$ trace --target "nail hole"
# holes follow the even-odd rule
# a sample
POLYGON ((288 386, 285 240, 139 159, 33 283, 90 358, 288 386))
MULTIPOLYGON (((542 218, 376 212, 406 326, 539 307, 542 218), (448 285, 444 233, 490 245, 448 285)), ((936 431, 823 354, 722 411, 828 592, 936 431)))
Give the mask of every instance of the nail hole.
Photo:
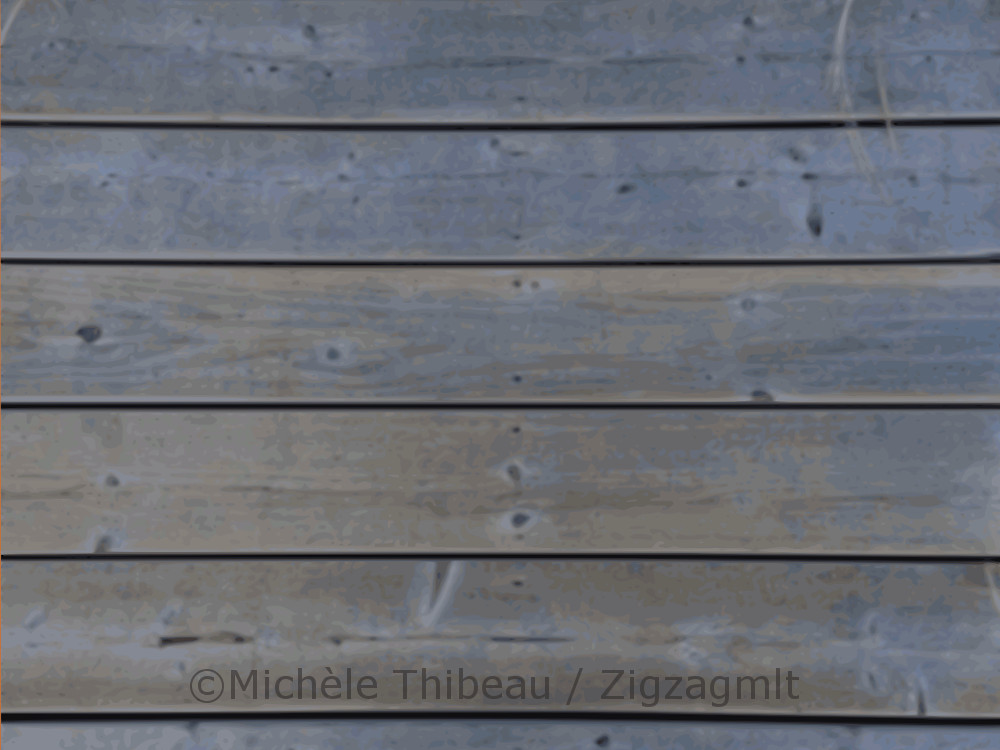
POLYGON ((752 299, 747 298, 743 300, 741 304, 742 309, 746 311, 750 311, 754 309, 757 303, 752 299))
POLYGON ((106 486, 111 487, 116 487, 120 485, 120 481, 115 475, 111 474, 106 477, 105 482, 106 486))
POLYGON ((521 428, 519 426, 515 426, 511 428, 511 432, 514 434, 518 434, 521 432, 521 428))
POLYGON ((813 204, 810 208, 806 220, 809 231, 817 238, 821 236, 823 228, 822 208, 817 204, 813 204))
POLYGON ((521 579, 515 579, 512 581, 512 585, 516 587, 521 587, 524 585, 524 581, 521 579))
POLYGON ((741 179, 737 179, 736 184, 737 187, 742 188, 747 187, 748 183, 745 179, 739 178, 741 179))
POLYGON ((745 27, 750 28, 754 26, 754 20, 752 16, 744 17, 742 22, 745 27))
POLYGON ((308 24, 304 27, 303 32, 304 36, 309 39, 316 39, 316 32, 315 28, 312 24, 308 24))
POLYGON ((595 740, 595 744, 600 747, 604 747, 608 746, 610 742, 610 738, 606 735, 601 735, 595 740))
POLYGON ((523 526, 528 523, 531 519, 530 515, 523 513, 519 512, 514 514, 511 520, 512 525, 516 528, 519 528, 523 526))
POLYGON ((738 55, 736 58, 736 62, 741 65, 745 63, 746 59, 744 55, 738 55))
POLYGON ((767 391, 762 389, 758 389, 753 391, 751 395, 754 400, 758 401, 773 402, 774 400, 772 396, 767 391))
POLYGON ((515 481, 520 481, 522 475, 521 471, 519 467, 515 465, 510 465, 507 470, 508 475, 515 481))
POLYGON ((331 360, 331 361, 339 359, 341 355, 339 350, 335 347, 328 348, 326 353, 327 359, 331 360))
POLYGON ((274 72, 278 72, 280 68, 276 65, 272 65, 269 67, 269 71, 273 73, 274 72))
POLYGON ((522 284, 521 280, 513 280, 512 284, 515 288, 519 288, 523 285, 522 284))
POLYGON ((802 180, 810 181, 818 179, 818 175, 814 173, 810 172, 804 172, 801 176, 802 180))
POLYGON ((635 190, 636 186, 630 183, 625 183, 620 185, 617 191, 620 194, 626 194, 631 192, 635 190))
POLYGON ((100 338, 102 333, 101 328, 97 326, 82 326, 75 332, 81 339, 87 343, 92 343, 100 338))
POLYGON ((521 383, 522 381, 522 376, 518 375, 513 375, 512 379, 514 383, 521 383))

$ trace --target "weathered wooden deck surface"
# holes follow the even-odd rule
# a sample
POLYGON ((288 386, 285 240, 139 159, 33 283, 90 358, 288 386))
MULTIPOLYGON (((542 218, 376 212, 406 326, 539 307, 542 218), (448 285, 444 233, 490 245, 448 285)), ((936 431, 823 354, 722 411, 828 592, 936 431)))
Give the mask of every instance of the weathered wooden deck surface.
POLYGON ((449 0, 342 0, 335 2, 260 0, 130 0, 25 2, 4 43, 3 115, 109 119, 133 116, 183 121, 242 121, 439 122, 468 120, 640 122, 684 119, 697 122, 721 118, 813 119, 849 115, 908 117, 997 116, 1000 112, 1000 15, 994 0, 929 3, 913 0, 854 4, 838 48, 843 2, 763 0, 750 6, 723 0, 555 0, 482 0, 472 3, 449 0), (841 62, 845 74, 831 81, 831 66, 841 62))
POLYGON ((396 720, 389 715, 376 722, 352 720, 260 721, 127 721, 114 725, 60 722, 2 726, 3 745, 10 750, 36 750, 40 747, 57 747, 63 750, 105 750, 109 748, 141 748, 145 750, 228 750, 248 748, 294 748, 298 750, 329 750, 333 748, 356 748, 360 750, 413 750, 494 748, 501 750, 577 750, 588 748, 615 750, 830 750, 996 750, 1000 745, 997 733, 984 727, 826 726, 814 727, 735 722, 731 723, 678 721, 633 723, 618 721, 485 720, 452 722, 396 720))
POLYGON ((137 553, 458 552, 731 553, 1000 555, 1000 516, 995 483, 1000 430, 1000 411, 896 410, 805 411, 679 410, 328 411, 279 410, 39 411, 8 410, 4 416, 2 529, 8 553, 137 553))
POLYGON ((887 564, 843 562, 567 561, 522 559, 510 561, 289 561, 231 560, 131 562, 89 561, 6 561, 3 569, 4 619, 3 702, 7 710, 177 710, 328 711, 388 708, 533 710, 564 706, 567 711, 619 711, 648 704, 644 697, 618 694, 605 670, 635 670, 636 679, 646 676, 771 676, 779 668, 796 676, 783 693, 723 695, 721 682, 707 699, 685 681, 681 699, 664 699, 644 710, 667 712, 743 711, 896 716, 1000 716, 1000 651, 995 644, 1000 564, 887 564), (351 697, 260 701, 225 687, 220 701, 198 703, 189 683, 202 670, 246 672, 266 666, 272 675, 295 675, 299 667, 322 683, 328 671, 346 681, 346 667, 376 680, 366 699, 360 689, 351 697), (547 694, 499 700, 423 695, 411 683, 406 696, 399 670, 426 670, 442 679, 460 666, 470 675, 528 675, 549 680, 547 694))
POLYGON ((995 1, 766 0, 743 5, 717 0, 26 0, 2 4, 2 364, 3 700, 5 750, 243 750, 420 748, 1000 750, 1000 228, 1000 5, 995 1), (198 700, 190 685, 201 669, 296 673, 379 676, 375 700, 198 700), (703 679, 794 673, 800 697, 623 701, 601 698, 611 668, 703 679), (403 698, 393 669, 550 677, 553 698, 522 702, 403 698), (333 723, 305 712, 367 712, 333 723))
POLYGON ((689 268, 521 269, 448 268, 322 269, 19 265, 3 269, 4 383, 8 397, 166 399, 367 401, 513 401, 786 402, 940 401, 995 404, 1000 396, 1000 266, 956 267, 689 268))
POLYGON ((892 139, 882 130, 609 131, 351 132, 208 130, 6 128, 2 131, 4 257, 233 260, 484 261, 843 259, 905 259, 996 256, 1000 243, 1000 133, 990 128, 941 129, 897 128, 892 139), (852 138, 858 138, 873 166, 869 172, 852 157, 852 138))
POLYGON ((103 750, 109 747, 141 747, 147 750, 170 750, 193 747, 215 750, 249 747, 293 747, 297 750, 326 750, 332 747, 348 747, 369 750, 491 747, 500 750, 577 750, 587 748, 670 750, 677 748, 688 750, 821 750, 995 750, 999 747, 997 734, 984 727, 951 728, 933 727, 804 727, 750 723, 644 722, 640 724, 617 721, 590 722, 574 721, 486 721, 445 723, 428 721, 396 721, 389 718, 376 722, 351 720, 286 722, 274 721, 125 722, 112 727, 90 724, 55 723, 6 725, 2 728, 4 745, 11 750, 35 750, 41 743, 69 750, 103 750))

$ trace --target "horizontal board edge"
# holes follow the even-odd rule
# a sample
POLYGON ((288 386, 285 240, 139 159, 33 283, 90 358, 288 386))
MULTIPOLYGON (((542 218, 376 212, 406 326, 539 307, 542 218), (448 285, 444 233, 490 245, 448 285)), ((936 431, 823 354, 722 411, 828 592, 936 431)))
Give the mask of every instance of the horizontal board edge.
POLYGON ((268 267, 362 268, 381 269, 435 267, 439 268, 558 269, 586 268, 601 269, 643 267, 709 267, 713 268, 776 267, 959 266, 1000 264, 1000 248, 960 256, 936 255, 899 258, 854 256, 804 258, 782 257, 707 258, 703 259, 673 258, 652 259, 632 258, 561 259, 555 258, 526 259, 515 256, 495 259, 450 256, 446 258, 428 257, 413 261, 393 258, 363 260, 331 258, 312 255, 256 255, 244 252, 237 256, 210 257, 210 252, 190 254, 170 252, 170 257, 140 257, 132 253, 114 253, 89 255, 48 253, 36 255, 23 251, 7 253, 0 260, 0 265, 17 266, 47 266, 236 267, 268 267))
POLYGON ((583 552, 569 547, 566 551, 506 550, 471 548, 437 551, 433 548, 392 551, 367 551, 363 548, 347 548, 335 551, 309 552, 256 552, 239 550, 223 552, 133 552, 69 553, 0 553, 0 560, 12 562, 107 562, 233 562, 244 561, 277 562, 285 561, 314 562, 386 561, 443 562, 453 561, 502 562, 582 561, 587 562, 763 562, 858 564, 968 564, 1000 565, 1000 554, 906 553, 823 552, 811 553, 792 548, 754 552, 733 552, 724 548, 693 551, 633 551, 601 547, 583 552))
POLYGON ((172 397, 35 396, 14 396, 3 394, 3 407, 17 409, 70 409, 77 410, 114 408, 124 410, 243 409, 354 410, 384 411, 393 410, 519 410, 574 409, 585 408, 589 410, 707 410, 742 409, 787 411, 792 410, 949 410, 988 410, 1000 408, 1000 400, 988 395, 947 394, 928 397, 926 401, 902 395, 890 401, 874 399, 840 399, 800 401, 788 400, 782 401, 729 399, 714 401, 688 401, 680 400, 660 401, 616 400, 605 395, 600 401, 559 398, 549 400, 545 397, 527 400, 458 400, 413 398, 405 400, 339 399, 236 398, 228 400, 211 397, 172 397))
POLYGON ((219 127, 304 129, 371 130, 442 130, 467 129, 482 130, 505 129, 542 130, 582 129, 697 129, 701 128, 774 129, 809 127, 843 127, 847 126, 884 127, 888 125, 914 126, 991 125, 1000 124, 1000 111, 922 113, 892 112, 890 118, 859 112, 853 114, 835 111, 823 113, 789 114, 784 116, 744 114, 730 115, 677 114, 665 118, 659 114, 629 114, 618 117, 550 116, 543 120, 524 118, 468 119, 435 111, 426 117, 387 120, 376 118, 277 116, 159 114, 49 113, 0 110, 4 123, 14 126, 55 126, 64 125, 100 127, 171 127, 215 128, 219 127))
MULTIPOLYGON (((523 712, 474 709, 458 710, 447 708, 429 710, 379 708, 370 710, 344 709, 336 711, 336 723, 354 720, 396 722, 450 722, 487 721, 507 723, 513 720, 535 723, 558 721, 569 723, 595 723, 621 720, 633 723, 674 725, 683 724, 703 724, 706 720, 704 712, 683 712, 657 713, 646 710, 606 710, 598 714, 546 709, 530 710, 523 712)), ((916 715, 906 717, 841 713, 762 714, 758 712, 741 714, 724 712, 711 714, 711 723, 759 725, 763 724, 837 727, 846 725, 906 728, 943 726, 997 728, 997 721, 988 717, 961 715, 942 716, 916 715)), ((162 723, 177 721, 194 721, 205 724, 244 721, 258 713, 258 709, 213 710, 121 709, 97 713, 89 709, 48 711, 16 709, 4 710, 4 724, 24 725, 36 722, 52 725, 64 722, 85 724, 120 723, 147 720, 162 723)), ((306 721, 313 723, 324 721, 321 713, 307 710, 286 710, 261 719, 259 723, 306 721)))

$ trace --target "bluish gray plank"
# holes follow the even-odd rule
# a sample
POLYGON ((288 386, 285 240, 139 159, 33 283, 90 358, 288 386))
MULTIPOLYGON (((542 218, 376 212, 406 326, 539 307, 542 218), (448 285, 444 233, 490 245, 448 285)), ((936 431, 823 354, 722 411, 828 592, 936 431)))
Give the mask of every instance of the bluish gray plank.
POLYGON ((263 712, 409 709, 706 712, 904 717, 937 716, 1000 718, 998 564, 701 561, 495 560, 222 560, 190 561, 3 561, 2 698, 6 711, 244 711, 263 712), (499 674, 505 687, 535 678, 535 694, 458 692, 458 682, 404 688, 401 670, 424 669, 433 677, 458 679, 458 668, 478 681, 499 674), (281 694, 265 689, 263 676, 296 675, 300 666, 305 676, 320 676, 315 691, 304 681, 302 697, 273 681, 281 694), (612 670, 622 670, 627 687, 631 671, 653 681, 618 694, 612 670), (375 692, 343 692, 349 666, 353 685, 371 676, 375 692), (669 698, 666 677, 680 677, 681 697, 669 698), (192 681, 207 668, 219 673, 211 685, 192 681), (319 687, 329 673, 341 680, 340 691, 319 687), (259 670, 254 694, 250 669, 259 670), (746 679, 762 678, 751 691, 746 679))
POLYGON ((3 266, 3 391, 5 398, 130 401, 149 399, 293 401, 500 401, 795 402, 863 403, 884 401, 998 403, 1000 383, 1000 266, 721 267, 565 269, 549 268, 358 268, 50 266, 3 266))
POLYGON ((121 410, 6 411, 3 421, 2 527, 5 554, 430 552, 753 553, 953 555, 1000 555, 1000 411, 980 410, 790 412, 730 410, 469 411, 121 410))
POLYGON ((447 133, 12 129, 2 131, 4 257, 334 260, 488 260, 860 258, 979 257, 1000 253, 1000 132, 988 129, 896 129, 897 151, 883 131, 862 131, 860 139, 874 167, 867 171, 856 163, 846 131, 516 132, 447 133))
POLYGON ((6 750, 226 750, 403 750, 580 750, 588 747, 600 750, 854 750, 997 750, 1000 746, 1000 730, 981 727, 887 726, 860 726, 825 724, 798 726, 785 724, 673 721, 656 722, 492 720, 398 720, 382 715, 377 721, 348 719, 335 721, 270 719, 238 721, 205 720, 197 721, 58 722, 5 724, 0 729, 6 750))
POLYGON ((450 0, 343 0, 336 2, 262 0, 63 0, 25 3, 4 44, 2 100, 5 116, 177 117, 182 121, 290 119, 332 121, 601 121, 770 117, 834 117, 844 114, 910 116, 996 115, 1000 110, 999 14, 995 0, 929 4, 916 0, 853 4, 838 41, 844 1, 765 0, 749 5, 723 0, 544 0, 457 2, 450 0))

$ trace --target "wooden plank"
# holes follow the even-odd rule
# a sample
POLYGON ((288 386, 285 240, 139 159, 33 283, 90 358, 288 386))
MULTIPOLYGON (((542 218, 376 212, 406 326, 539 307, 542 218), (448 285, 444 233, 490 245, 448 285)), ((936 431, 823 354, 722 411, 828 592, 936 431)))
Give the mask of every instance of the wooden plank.
POLYGON ((252 748, 310 750, 388 750, 395 748, 430 750, 435 748, 517 750, 579 750, 583 748, 666 750, 791 750, 801 748, 813 750, 997 750, 1000 746, 1000 730, 983 727, 807 725, 725 722, 665 721, 661 722, 489 720, 401 720, 380 716, 378 721, 353 720, 296 720, 196 721, 56 722, 5 724, 0 729, 6 750, 33 750, 58 747, 62 750, 105 750, 109 748, 155 750, 252 748))
POLYGON ((3 132, 3 240, 5 257, 92 258, 232 258, 298 260, 530 259, 539 260, 838 258, 984 257, 996 254, 1000 245, 1000 133, 989 128, 896 129, 894 151, 884 132, 831 130, 612 132, 310 132, 9 128, 3 132), (859 137, 874 167, 870 174, 858 167, 851 153, 851 137, 859 137))
POLYGON ((464 401, 512 399, 527 402, 618 400, 666 402, 814 401, 848 403, 881 401, 996 403, 1000 392, 1000 267, 725 267, 566 269, 540 268, 437 268, 345 269, 220 267, 4 266, 3 391, 7 398, 131 401, 170 398, 186 400, 464 401))
POLYGON ((229 560, 205 561, 4 561, 2 695, 6 711, 220 710, 283 711, 399 709, 622 711, 725 711, 771 714, 999 717, 1000 653, 996 644, 1000 566, 994 563, 938 564, 543 560, 426 562, 409 560, 229 560), (458 669, 480 681, 500 675, 504 690, 535 677, 535 695, 458 693, 458 669), (640 692, 613 700, 607 670, 632 670, 636 679, 653 678, 640 692), (303 668, 303 675, 319 675, 315 700, 306 681, 302 699, 275 680, 303 668), (424 674, 445 678, 452 669, 451 699, 421 686, 424 674), (352 698, 331 683, 321 692, 328 668, 344 683, 351 667, 352 698), (683 677, 683 698, 667 699, 666 677, 683 677), (190 684, 207 669, 217 670, 220 684, 196 684, 197 701, 190 684), (751 697, 747 682, 735 691, 737 678, 767 678, 751 697), (419 670, 403 694, 403 670, 419 670), (264 692, 264 669, 280 693, 264 692), (257 669, 257 700, 248 681, 257 669), (717 679, 714 696, 699 691, 717 679))
POLYGON ((996 54, 1000 20, 995 0, 932 5, 916 0, 853 4, 839 47, 837 33, 845 7, 842 1, 762 0, 751 7, 728 0, 676 0, 666 7, 656 0, 484 0, 478 2, 371 0, 324 2, 268 0, 127 0, 24 4, 4 43, 3 112, 6 116, 143 117, 209 121, 287 119, 305 121, 597 121, 801 117, 835 117, 845 113, 881 117, 888 107, 893 117, 995 115, 1000 111, 1000 58, 996 54))
POLYGON ((1000 491, 995 480, 1000 435, 1000 411, 863 411, 807 412, 719 411, 235 411, 16 411, 3 415, 2 526, 6 554, 112 553, 467 552, 614 552, 853 553, 944 555, 1000 555, 1000 491))

